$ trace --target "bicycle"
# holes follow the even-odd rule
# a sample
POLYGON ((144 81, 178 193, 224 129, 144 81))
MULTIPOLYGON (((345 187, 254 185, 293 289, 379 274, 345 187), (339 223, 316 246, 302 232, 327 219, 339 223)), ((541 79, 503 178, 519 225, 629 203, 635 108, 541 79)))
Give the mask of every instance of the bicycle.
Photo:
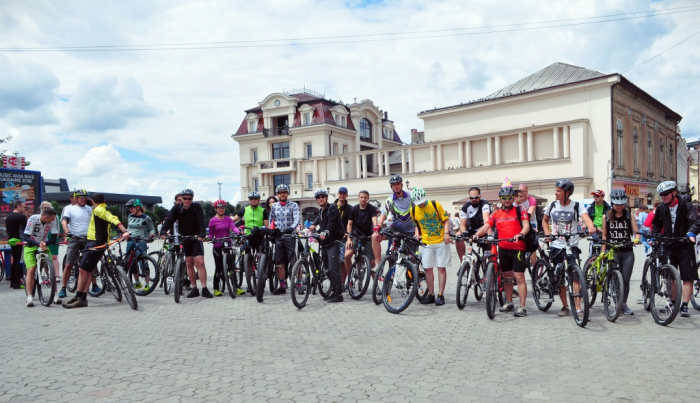
POLYGON ((176 259, 175 245, 170 242, 174 239, 174 236, 169 236, 164 241, 160 249, 159 250, 148 253, 148 255, 156 260, 156 263, 160 271, 160 282, 159 286, 163 288, 165 294, 168 296, 172 289, 173 281, 174 263, 176 259))
MULTIPOLYGON (((611 248, 605 252, 601 252, 591 260, 587 258, 587 265, 583 267, 586 275, 586 285, 589 292, 589 305, 593 306, 598 292, 602 291, 601 301, 603 304, 605 314, 608 321, 615 322, 621 314, 625 289, 622 275, 615 257, 616 252, 623 247, 630 247, 634 245, 632 242, 627 241, 623 242, 608 242, 605 244, 611 248)), ((594 243, 597 240, 588 238, 594 243)))
POLYGON ((290 285, 293 304, 300 310, 306 305, 310 294, 316 294, 317 289, 323 298, 328 298, 331 294, 331 286, 330 279, 327 268, 323 263, 320 254, 312 250, 309 244, 309 239, 320 237, 316 232, 308 236, 296 235, 283 235, 286 237, 293 237, 297 242, 302 244, 303 249, 290 271, 290 285))
POLYGON ((83 250, 81 252, 93 251, 106 248, 106 256, 103 256, 104 261, 101 266, 102 268, 100 275, 104 286, 109 287, 116 301, 121 302, 123 296, 127 301, 132 309, 136 310, 138 306, 135 293, 127 275, 120 261, 120 257, 112 250, 112 246, 120 242, 124 239, 120 237, 107 244, 83 250))
POLYGON ((505 286, 503 274, 497 258, 498 254, 497 244, 501 242, 514 242, 514 239, 509 238, 507 239, 477 239, 476 241, 478 244, 490 246, 490 249, 484 252, 483 258, 486 262, 486 273, 485 282, 486 312, 489 319, 494 319, 495 315, 496 303, 497 299, 501 307, 507 302, 505 294, 505 286))
POLYGON ((469 290, 473 288, 474 295, 477 301, 481 301, 484 293, 484 282, 486 275, 482 261, 482 256, 475 251, 472 244, 472 238, 465 236, 459 236, 451 235, 455 242, 465 241, 465 254, 459 268, 457 275, 458 278, 456 290, 456 301, 458 309, 462 309, 466 306, 469 290))
POLYGON ((564 279, 571 308, 572 315, 578 327, 585 327, 589 319, 589 302, 586 279, 579 264, 569 265, 567 259, 573 256, 571 238, 588 235, 584 233, 576 233, 572 234, 544 235, 537 236, 540 241, 558 238, 564 238, 566 246, 555 255, 550 256, 551 261, 563 254, 565 263, 559 262, 553 269, 549 261, 541 258, 536 261, 532 275, 532 292, 536 305, 540 311, 545 312, 550 308, 554 300, 554 296, 559 294, 559 287, 564 279), (544 293, 548 298, 542 298, 544 293))
MULTIPOLYGON (((106 285, 102 280, 101 272, 102 270, 99 265, 92 271, 92 286, 88 287, 88 294, 93 297, 99 297, 106 292, 106 285), (98 287, 98 289, 94 289, 94 285, 98 287)), ((66 290, 73 293, 76 291, 79 277, 79 265, 82 260, 83 250, 80 250, 78 259, 72 266, 66 286, 66 290)), ((66 258, 68 257, 64 255, 62 268, 66 267, 66 258)), ((68 245, 68 242, 59 242, 59 246, 64 246, 68 245)), ((100 265, 104 265, 104 259, 100 258, 100 265)), ((65 235, 70 238, 75 236, 69 233, 65 235)), ((86 237, 77 237, 85 240, 86 240, 86 237)))
MULTIPOLYGON (((188 277, 187 276, 186 257, 184 252, 184 248, 181 244, 180 250, 175 253, 175 262, 173 266, 172 281, 172 287, 175 304, 180 302, 180 298, 183 292, 184 282, 188 277)), ((178 235, 178 239, 181 241, 192 240, 198 240, 199 236, 186 235, 178 235)), ((169 277, 167 281, 171 281, 169 277)), ((169 239, 174 237, 170 236, 169 239)))
POLYGON ((138 255, 138 241, 145 241, 150 244, 154 239, 131 238, 135 242, 122 254, 121 243, 118 244, 118 261, 125 270, 130 283, 136 294, 140 296, 146 296, 153 292, 160 280, 161 271, 156 260, 145 254, 138 255), (132 282, 132 278, 136 278, 140 286, 137 286, 132 282))
MULTIPOLYGON (((34 271, 35 290, 42 305, 48 307, 54 302, 54 298, 56 295, 56 281, 55 272, 52 261, 48 253, 48 248, 44 250, 37 248, 35 252, 37 264, 34 271)), ((25 287, 26 296, 30 294, 32 291, 25 287)), ((27 245, 23 242, 16 245, 27 245)))
POLYGON ((240 236, 227 236, 229 237, 215 238, 211 239, 211 243, 222 243, 223 247, 222 246, 223 278, 223 288, 228 290, 229 295, 232 299, 236 297, 239 286, 239 281, 242 281, 242 270, 238 270, 243 263, 243 257, 240 251, 233 246, 239 243, 240 236))
POLYGON ((249 243, 250 237, 259 235, 263 236, 261 242, 257 249, 254 253, 246 254, 244 261, 246 279, 249 289, 253 290, 253 295, 255 295, 258 302, 263 302, 264 297, 265 284, 269 278, 271 285, 277 278, 275 264, 273 260, 274 254, 274 245, 275 237, 279 235, 279 231, 275 229, 259 228, 249 235, 246 236, 249 243))
POLYGON ((652 252, 645 262, 640 287, 645 310, 650 311, 655 322, 660 325, 666 326, 673 322, 679 312, 681 304, 676 300, 682 296, 682 284, 678 270, 666 262, 666 248, 671 244, 689 241, 687 237, 666 237, 656 234, 648 235, 656 241, 652 247, 652 252))
POLYGON ((421 302, 427 295, 427 282, 424 271, 418 272, 421 262, 417 252, 408 244, 426 246, 422 242, 410 236, 388 229, 381 230, 382 235, 392 238, 389 252, 385 256, 380 263, 380 267, 375 276, 375 282, 382 281, 382 302, 388 312, 396 314, 400 313, 407 309, 418 294, 421 282, 425 285, 418 298, 421 302))
POLYGON ((356 251, 354 253, 352 265, 348 277, 348 290, 352 299, 357 300, 361 299, 365 294, 369 286, 371 275, 371 270, 370 259, 365 254, 365 244, 371 245, 371 238, 369 237, 348 234, 349 239, 358 239, 356 251))

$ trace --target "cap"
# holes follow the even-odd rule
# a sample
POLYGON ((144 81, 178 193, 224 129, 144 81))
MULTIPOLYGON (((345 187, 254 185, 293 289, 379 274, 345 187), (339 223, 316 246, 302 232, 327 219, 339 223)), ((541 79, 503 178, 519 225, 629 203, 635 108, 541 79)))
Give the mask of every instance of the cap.
POLYGON ((593 192, 592 191, 591 195, 596 196, 605 196, 605 192, 602 190, 597 190, 593 192))
POLYGON ((346 187, 340 187, 338 190, 339 193, 348 193, 348 191, 346 187))

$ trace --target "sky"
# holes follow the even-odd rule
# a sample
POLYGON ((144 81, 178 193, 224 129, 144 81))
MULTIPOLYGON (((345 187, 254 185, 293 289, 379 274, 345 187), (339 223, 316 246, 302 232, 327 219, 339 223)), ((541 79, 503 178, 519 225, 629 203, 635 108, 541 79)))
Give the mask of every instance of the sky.
POLYGON ((231 138, 249 110, 270 93, 306 87, 346 103, 368 98, 388 113, 403 141, 410 141, 410 130, 423 128, 418 112, 480 98, 558 61, 606 73, 620 73, 685 118, 679 123, 685 138, 700 138, 700 34, 680 43, 700 30, 700 1, 522 1, 382 0, 138 1, 2 1, 0 9, 0 137, 13 136, 6 148, 25 157, 46 178, 67 178, 70 187, 97 191, 161 196, 168 208, 173 195, 184 188, 194 189, 196 199, 215 200, 220 196, 233 204, 241 199, 238 145, 231 138), (92 51, 67 51, 81 47, 92 51))

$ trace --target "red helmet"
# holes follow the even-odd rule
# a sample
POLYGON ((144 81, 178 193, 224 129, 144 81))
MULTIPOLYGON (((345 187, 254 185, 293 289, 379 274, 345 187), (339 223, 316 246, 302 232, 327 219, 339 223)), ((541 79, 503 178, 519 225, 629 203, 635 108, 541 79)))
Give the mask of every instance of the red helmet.
POLYGON ((227 207, 227 202, 223 200, 219 199, 221 200, 217 200, 212 203, 213 207, 216 208, 219 206, 227 207))

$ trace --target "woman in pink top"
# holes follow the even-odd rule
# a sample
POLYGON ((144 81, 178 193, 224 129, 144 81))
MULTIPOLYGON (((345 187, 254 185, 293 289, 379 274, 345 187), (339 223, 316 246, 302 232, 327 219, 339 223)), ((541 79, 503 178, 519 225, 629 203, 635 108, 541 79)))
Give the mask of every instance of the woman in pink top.
MULTIPOLYGON (((209 237, 212 239, 230 236, 231 233, 240 233, 233 220, 230 216, 226 215, 225 212, 227 206, 227 202, 223 200, 217 200, 212 204, 217 214, 209 221, 209 237)), ((213 296, 221 296, 225 288, 225 283, 223 279, 223 242, 215 242, 213 246, 213 254, 215 263, 214 290, 213 296)), ((237 294, 242 294, 243 290, 237 289, 237 294)))

